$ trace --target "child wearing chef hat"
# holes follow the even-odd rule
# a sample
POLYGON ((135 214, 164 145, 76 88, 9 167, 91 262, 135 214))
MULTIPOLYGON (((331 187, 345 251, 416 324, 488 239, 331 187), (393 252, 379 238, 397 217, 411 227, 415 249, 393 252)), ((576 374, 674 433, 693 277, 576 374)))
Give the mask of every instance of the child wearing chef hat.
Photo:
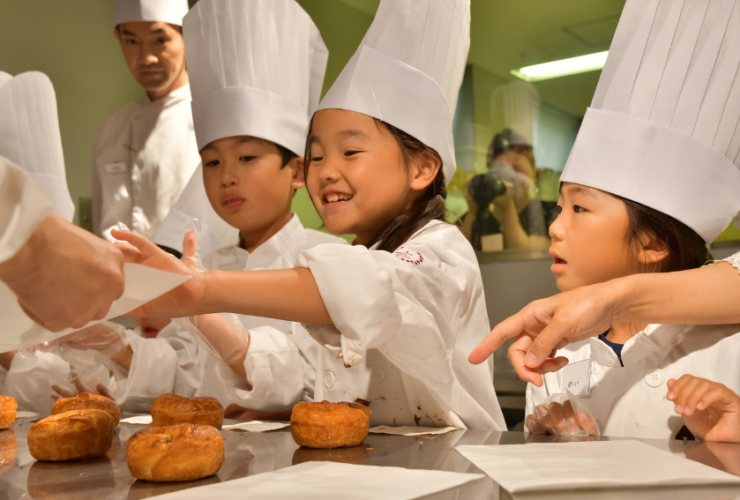
MULTIPOLYGON (((593 103, 587 112, 562 177, 559 205, 562 211, 551 227, 553 269, 559 288, 563 291, 640 272, 668 272, 701 267, 708 259, 706 244, 713 241, 740 209, 740 82, 735 77, 740 67, 740 2, 701 2, 661 0, 627 0, 593 103)), ((527 426, 532 432, 569 433, 600 428, 603 435, 646 438, 696 437, 715 440, 723 434, 704 424, 719 400, 707 399, 705 407, 697 408, 695 402, 703 396, 701 378, 718 382, 727 391, 740 392, 740 369, 734 361, 740 354, 740 326, 652 325, 618 322, 599 336, 560 349, 554 362, 560 365, 590 360, 590 368, 579 377, 583 387, 589 387, 574 405, 585 410, 573 410, 574 403, 547 405, 548 395, 573 381, 565 371, 545 374, 544 388, 530 384, 527 390, 527 426), (683 411, 689 399, 693 410, 683 411)))

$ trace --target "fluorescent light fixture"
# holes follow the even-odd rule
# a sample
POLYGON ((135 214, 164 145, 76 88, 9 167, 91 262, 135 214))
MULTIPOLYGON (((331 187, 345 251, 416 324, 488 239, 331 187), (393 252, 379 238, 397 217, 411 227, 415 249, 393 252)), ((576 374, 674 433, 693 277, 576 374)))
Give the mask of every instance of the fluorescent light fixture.
POLYGON ((511 71, 512 74, 528 82, 538 81, 597 70, 601 70, 604 66, 608 55, 608 51, 597 53, 534 65, 511 71))

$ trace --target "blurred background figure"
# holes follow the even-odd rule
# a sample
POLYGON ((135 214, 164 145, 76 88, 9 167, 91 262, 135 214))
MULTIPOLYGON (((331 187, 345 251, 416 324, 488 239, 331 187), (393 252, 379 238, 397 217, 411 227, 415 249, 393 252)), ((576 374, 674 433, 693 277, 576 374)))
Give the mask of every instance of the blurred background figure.
POLYGON ((470 208, 463 220, 463 228, 476 250, 493 251, 509 248, 536 248, 548 246, 547 227, 537 183, 538 174, 533 146, 535 142, 539 117, 540 99, 537 90, 530 84, 523 82, 513 82, 498 86, 491 95, 491 122, 504 125, 489 143, 486 160, 488 172, 471 178, 464 192, 470 208))

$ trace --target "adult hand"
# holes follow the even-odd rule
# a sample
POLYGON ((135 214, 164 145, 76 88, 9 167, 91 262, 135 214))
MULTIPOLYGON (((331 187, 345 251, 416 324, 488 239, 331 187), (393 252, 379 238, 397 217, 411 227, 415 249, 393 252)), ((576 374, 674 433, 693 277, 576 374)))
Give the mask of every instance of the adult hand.
POLYGON ((57 331, 70 327, 81 328, 91 321, 102 319, 111 307, 112 302, 120 297, 124 291, 123 253, 113 245, 66 221, 56 213, 49 213, 30 238, 14 257, 0 264, 0 279, 15 293, 22 308, 35 322, 52 331, 57 331))
POLYGON ((113 237, 126 243, 118 246, 124 251, 131 262, 178 274, 192 276, 189 280, 171 291, 132 311, 126 315, 137 317, 156 317, 173 318, 193 316, 209 312, 201 310, 200 306, 204 303, 207 295, 206 283, 202 277, 204 273, 200 273, 191 266, 195 265, 196 241, 193 232, 188 232, 184 241, 183 259, 180 261, 162 250, 143 236, 128 231, 112 230, 111 233, 113 237))
POLYGON ((596 336, 607 331, 613 322, 613 307, 616 295, 615 290, 607 282, 583 287, 531 303, 516 314, 499 323, 484 341, 472 351, 469 357, 471 363, 478 364, 484 361, 508 339, 518 337, 509 351, 513 365, 519 377, 538 386, 542 385, 541 373, 556 371, 564 365, 563 358, 553 358, 555 350, 590 337, 596 336))

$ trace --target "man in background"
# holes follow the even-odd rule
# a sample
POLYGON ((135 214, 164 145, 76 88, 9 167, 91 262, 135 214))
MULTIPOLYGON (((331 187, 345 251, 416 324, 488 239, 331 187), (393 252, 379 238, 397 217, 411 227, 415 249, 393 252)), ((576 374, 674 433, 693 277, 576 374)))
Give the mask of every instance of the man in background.
POLYGON ((93 192, 93 227, 96 234, 111 240, 110 231, 120 220, 135 232, 150 238, 176 202, 200 161, 193 128, 189 80, 185 65, 185 50, 181 25, 188 8, 187 0, 117 0, 114 35, 120 44, 128 69, 146 93, 110 117, 97 133, 94 145, 93 192))

